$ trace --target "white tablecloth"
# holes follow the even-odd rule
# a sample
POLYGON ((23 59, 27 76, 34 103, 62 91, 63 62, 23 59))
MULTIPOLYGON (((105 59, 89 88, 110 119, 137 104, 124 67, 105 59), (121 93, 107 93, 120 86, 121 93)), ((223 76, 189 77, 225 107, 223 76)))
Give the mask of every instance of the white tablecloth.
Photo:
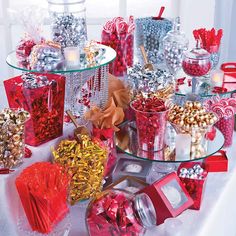
MULTIPOLYGON (((200 211, 191 210, 187 210, 177 218, 183 222, 183 226, 179 236, 208 236, 212 235, 217 236, 236 236, 236 227, 235 223, 236 215, 236 205, 234 201, 236 198, 236 155, 235 157, 236 147, 232 147, 227 152, 229 159, 229 171, 226 173, 209 173, 204 197, 200 211)), ((54 140, 38 147, 30 147, 34 155, 29 159, 25 159, 23 165, 19 167, 16 171, 8 175, 0 175, 0 236, 25 236, 26 233, 18 230, 17 223, 19 215, 19 210, 21 206, 14 182, 16 177, 27 166, 34 162, 50 160, 50 148, 59 140, 54 140)), ((86 203, 82 203, 71 207, 69 216, 72 226, 69 236, 84 236, 88 235, 86 230, 84 218, 86 203)), ((146 236, 165 236, 165 229, 164 224, 147 231, 146 236)), ((68 135, 66 131, 64 135, 68 135)), ((234 141, 236 141, 236 137, 234 137, 234 141)))

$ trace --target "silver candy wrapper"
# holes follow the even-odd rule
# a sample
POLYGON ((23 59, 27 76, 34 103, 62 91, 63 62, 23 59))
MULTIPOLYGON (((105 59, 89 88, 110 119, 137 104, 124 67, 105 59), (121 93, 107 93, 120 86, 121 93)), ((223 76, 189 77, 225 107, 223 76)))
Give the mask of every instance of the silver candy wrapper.
POLYGON ((33 74, 29 73, 26 73, 21 76, 21 77, 23 81, 23 87, 29 89, 39 88, 45 86, 51 85, 52 83, 56 83, 56 81, 52 81, 50 82, 47 77, 47 76, 33 74))
POLYGON ((38 44, 40 45, 35 45, 32 50, 30 57, 30 63, 31 69, 36 70, 40 72, 46 71, 50 71, 62 69, 64 66, 64 58, 62 54, 61 49, 60 47, 56 47, 46 44, 38 44))
POLYGON ((71 46, 76 46, 83 45, 87 39, 87 35, 86 22, 85 18, 79 17, 71 13, 69 14, 65 13, 62 15, 54 13, 52 16, 52 22, 53 20, 52 29, 52 33, 53 41, 60 43, 62 47, 63 48, 71 46))
POLYGON ((139 63, 127 69, 128 78, 127 81, 132 90, 134 95, 141 94, 145 94, 154 93, 157 91, 166 87, 170 84, 174 84, 174 77, 168 72, 164 70, 158 69, 152 71, 145 69, 139 63))

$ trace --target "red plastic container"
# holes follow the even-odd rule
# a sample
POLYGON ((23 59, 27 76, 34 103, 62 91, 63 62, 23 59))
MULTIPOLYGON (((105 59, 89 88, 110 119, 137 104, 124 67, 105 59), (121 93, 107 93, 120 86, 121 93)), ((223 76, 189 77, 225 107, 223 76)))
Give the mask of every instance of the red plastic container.
POLYGON ((30 113, 30 119, 26 122, 25 131, 25 143, 33 146, 37 146, 41 144, 49 141, 62 135, 63 129, 64 102, 65 88, 65 79, 62 75, 47 74, 43 74, 49 80, 49 85, 47 85, 35 88, 28 88, 23 86, 23 81, 20 75, 5 81, 4 80, 4 84, 10 108, 23 108, 30 113))
POLYGON ((181 163, 178 169, 177 173, 179 176, 180 172, 180 169, 183 168, 193 168, 193 166, 199 164, 206 172, 206 174, 204 178, 202 179, 196 179, 184 178, 180 177, 180 179, 190 195, 194 202, 194 203, 190 209, 199 210, 201 206, 201 204, 205 189, 205 185, 208 171, 205 165, 201 163, 197 162, 190 162, 186 163, 181 163))

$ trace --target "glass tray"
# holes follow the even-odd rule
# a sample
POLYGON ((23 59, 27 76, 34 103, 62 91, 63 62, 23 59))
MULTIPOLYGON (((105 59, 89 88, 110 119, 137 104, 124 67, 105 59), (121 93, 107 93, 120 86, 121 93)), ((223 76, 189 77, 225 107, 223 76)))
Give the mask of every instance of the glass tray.
POLYGON ((129 121, 124 123, 119 126, 120 130, 116 134, 116 144, 118 149, 123 152, 133 157, 152 162, 184 162, 200 160, 212 155, 217 152, 223 147, 224 143, 224 137, 222 133, 216 128, 216 135, 213 141, 207 140, 207 146, 205 151, 206 155, 202 156, 199 158, 193 158, 189 157, 189 159, 176 159, 175 154, 175 142, 176 141, 172 140, 172 145, 166 146, 163 150, 155 152, 149 152, 139 149, 137 139, 137 134, 136 125, 134 121, 129 121))
MULTIPOLYGON (((207 91, 202 93, 198 93, 198 96, 204 98, 209 98, 213 96, 219 95, 221 97, 231 97, 231 94, 236 93, 236 80, 234 81, 225 81, 222 86, 223 87, 218 87, 216 88, 210 87, 207 91)), ((187 76, 183 84, 179 85, 178 86, 178 90, 175 94, 179 96, 184 96, 192 93, 192 88, 191 83, 187 82, 190 80, 187 76)), ((201 80, 201 83, 204 83, 204 80, 201 80)))
POLYGON ((99 47, 103 49, 104 49, 104 53, 101 57, 101 60, 95 66, 91 66, 85 65, 82 63, 81 62, 81 66, 77 68, 67 68, 66 66, 63 68, 59 70, 49 71, 50 72, 45 72, 34 70, 32 70, 23 66, 19 64, 19 61, 16 56, 16 52, 14 51, 13 51, 7 56, 6 61, 8 65, 15 69, 28 72, 50 73, 65 73, 80 72, 88 70, 92 70, 108 64, 113 61, 116 57, 116 51, 113 49, 107 46, 103 45, 100 44, 99 47))

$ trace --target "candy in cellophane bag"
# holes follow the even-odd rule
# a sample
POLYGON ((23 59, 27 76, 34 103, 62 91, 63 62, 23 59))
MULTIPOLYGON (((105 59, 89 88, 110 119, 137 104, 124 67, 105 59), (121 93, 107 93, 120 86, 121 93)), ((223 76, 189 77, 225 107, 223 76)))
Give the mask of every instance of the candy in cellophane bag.
POLYGON ((27 66, 29 62, 29 57, 32 49, 36 44, 44 42, 44 38, 42 36, 42 28, 43 22, 46 17, 46 10, 33 5, 31 6, 25 7, 22 9, 8 9, 8 13, 10 17, 11 21, 17 22, 21 24, 23 27, 24 33, 16 47, 16 55, 20 65, 26 67, 28 67, 27 66))

